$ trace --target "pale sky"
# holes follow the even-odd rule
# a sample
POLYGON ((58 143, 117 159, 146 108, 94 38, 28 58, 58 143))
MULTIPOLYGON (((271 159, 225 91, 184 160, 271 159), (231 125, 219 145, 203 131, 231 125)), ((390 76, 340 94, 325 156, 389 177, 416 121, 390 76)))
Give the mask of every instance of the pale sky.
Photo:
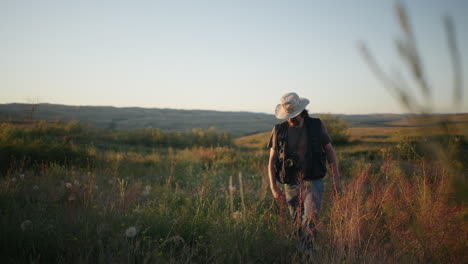
MULTIPOLYGON (((282 94, 293 91, 310 100, 309 111, 351 114, 408 112, 385 89, 368 68, 357 49, 357 43, 364 40, 385 70, 407 72, 394 46, 394 39, 401 35, 395 13, 395 1, 362 0, 358 1, 267 0, 207 1, 203 0, 133 1, 0 0, 0 103, 24 103, 33 102, 81 105, 133 106, 155 108, 199 109, 272 113, 282 94)), ((464 69, 465 87, 468 83, 468 0, 409 0, 403 2, 407 7, 428 78, 434 88, 435 112, 452 112, 452 78, 451 63, 442 21, 444 15, 451 14, 457 27, 457 39, 464 69)), ((468 113, 468 103, 460 110, 468 113)), ((464 101, 468 97, 465 88, 464 101)))

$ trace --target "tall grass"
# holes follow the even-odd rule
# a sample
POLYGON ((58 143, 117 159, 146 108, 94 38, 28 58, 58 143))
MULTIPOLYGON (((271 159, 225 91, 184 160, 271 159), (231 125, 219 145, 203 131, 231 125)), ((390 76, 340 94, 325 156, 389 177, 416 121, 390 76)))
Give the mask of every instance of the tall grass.
MULTIPOLYGON (((3 171, 0 181, 0 252, 2 263, 34 262, 57 263, 393 263, 467 263, 468 232, 466 198, 466 134, 429 140, 424 136, 403 138, 396 143, 389 142, 370 159, 368 155, 343 155, 340 161, 344 189, 338 196, 331 193, 331 177, 326 176, 323 206, 316 226, 319 232, 317 243, 320 249, 312 255, 298 252, 295 223, 287 213, 285 203, 276 203, 269 193, 266 169, 268 153, 265 149, 238 148, 222 133, 195 130, 186 134, 173 134, 151 129, 128 132, 94 130, 77 124, 39 123, 34 126, 0 124, 0 139, 3 171), (62 155, 53 155, 48 152, 53 145, 69 151, 62 155), (68 158, 64 163, 63 156, 70 157, 71 153, 81 153, 88 159, 68 158), (30 150, 36 141, 41 143, 38 152, 30 150), (187 143, 187 134, 199 139, 187 143)), ((407 93, 396 90, 403 100, 407 93)), ((428 84, 420 81, 423 88, 428 84)))
MULTIPOLYGON (((381 158, 373 163, 354 159, 342 168, 345 181, 342 195, 334 196, 327 190, 318 226, 319 231, 318 242, 320 248, 313 257, 298 252, 295 226, 284 205, 274 202, 271 197, 263 192, 266 176, 264 163, 268 154, 265 150, 243 151, 222 147, 162 150, 156 153, 109 152, 105 149, 98 149, 96 155, 106 161, 107 166, 97 166, 93 168, 48 163, 40 166, 40 170, 29 171, 27 167, 9 171, 0 181, 0 202, 2 206, 1 249, 4 262, 122 262, 126 263, 183 262, 217 263, 250 262, 290 263, 294 262, 333 263, 392 263, 397 261, 410 262, 464 262, 468 230, 466 223, 466 205, 453 200, 453 190, 444 164, 412 156, 411 164, 395 155, 395 150, 388 149, 381 158)), ((326 191, 331 183, 328 176, 325 181, 326 191)))

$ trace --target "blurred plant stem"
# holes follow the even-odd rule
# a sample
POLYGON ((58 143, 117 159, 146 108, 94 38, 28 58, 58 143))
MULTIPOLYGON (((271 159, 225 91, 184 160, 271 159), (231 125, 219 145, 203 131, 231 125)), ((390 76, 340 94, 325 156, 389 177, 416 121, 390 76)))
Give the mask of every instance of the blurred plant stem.
MULTIPOLYGON (((419 54, 410 21, 405 8, 400 2, 396 6, 396 13, 403 35, 401 39, 395 40, 396 49, 401 58, 408 68, 409 73, 418 85, 421 94, 424 102, 420 103, 410 91, 410 87, 403 77, 402 73, 396 72, 392 76, 384 71, 375 58, 370 50, 364 42, 359 43, 359 49, 364 59, 373 73, 383 84, 386 89, 398 99, 403 106, 412 113, 428 114, 433 111, 434 106, 432 100, 433 92, 430 84, 424 71, 422 60, 419 54)), ((453 101, 457 111, 461 109, 463 90, 463 83, 462 66, 459 53, 456 42, 455 25, 450 17, 446 16, 444 20, 445 29, 453 68, 453 74, 454 78, 453 85, 453 101)))

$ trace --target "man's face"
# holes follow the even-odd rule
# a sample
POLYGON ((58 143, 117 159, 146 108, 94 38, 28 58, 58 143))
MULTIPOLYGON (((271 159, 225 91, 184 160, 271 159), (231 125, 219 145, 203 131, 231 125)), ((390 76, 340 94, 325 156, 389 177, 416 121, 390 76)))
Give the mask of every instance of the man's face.
POLYGON ((299 115, 293 118, 291 118, 287 120, 290 126, 299 126, 300 122, 302 119, 303 118, 299 115))

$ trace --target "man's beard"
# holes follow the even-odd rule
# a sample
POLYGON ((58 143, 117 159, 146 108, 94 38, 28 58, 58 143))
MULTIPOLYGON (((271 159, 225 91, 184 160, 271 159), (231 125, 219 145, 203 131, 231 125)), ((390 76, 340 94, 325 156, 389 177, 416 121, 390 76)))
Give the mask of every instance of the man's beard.
POLYGON ((290 126, 299 126, 300 122, 298 119, 299 118, 291 118, 293 119, 288 119, 288 122, 290 126))

